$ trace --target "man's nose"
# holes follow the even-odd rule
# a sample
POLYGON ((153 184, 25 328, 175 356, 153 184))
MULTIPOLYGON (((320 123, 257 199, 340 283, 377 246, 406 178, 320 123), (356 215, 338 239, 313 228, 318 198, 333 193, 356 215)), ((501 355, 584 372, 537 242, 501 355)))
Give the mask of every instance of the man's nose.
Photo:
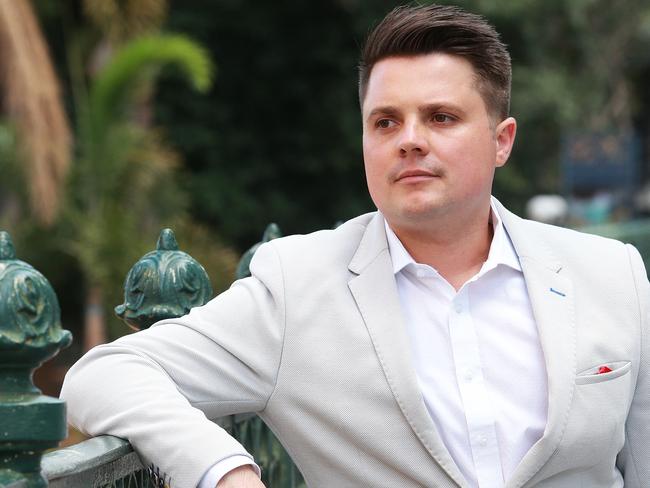
POLYGON ((414 152, 425 154, 429 151, 428 141, 426 135, 425 128, 418 122, 407 122, 403 124, 402 129, 398 143, 400 154, 404 156, 414 152))

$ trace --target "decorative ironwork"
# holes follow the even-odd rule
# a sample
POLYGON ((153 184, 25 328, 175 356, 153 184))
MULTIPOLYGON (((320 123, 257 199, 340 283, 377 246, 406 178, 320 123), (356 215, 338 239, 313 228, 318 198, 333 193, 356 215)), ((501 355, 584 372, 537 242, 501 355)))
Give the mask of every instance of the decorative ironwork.
POLYGON ((238 264, 236 271, 236 279, 240 279, 245 277, 250 276, 249 265, 255 253, 260 246, 265 243, 282 236, 280 229, 275 223, 270 223, 265 230, 261 241, 255 244, 243 254, 238 264))
MULTIPOLYGON (((129 273, 125 283, 125 303, 116 308, 116 313, 130 326, 137 329, 149 327, 155 321, 185 315, 191 307, 205 304, 212 294, 208 278, 202 266, 187 254, 180 251, 171 230, 166 229, 161 232, 156 251, 149 253, 136 263, 129 273)), ((77 445, 48 454, 45 458, 45 470, 53 488, 77 488, 90 486, 100 488, 173 488, 173 481, 151 467, 144 469, 128 442, 111 436, 100 436, 77 445)), ((302 488, 306 486, 299 472, 280 443, 267 426, 257 417, 251 414, 226 417, 216 420, 248 449, 262 468, 262 479, 268 488, 302 488)), ((237 279, 249 275, 249 265, 253 255, 260 245, 281 235, 277 225, 269 224, 261 240, 244 254, 237 269, 237 279)))
POLYGON ((131 327, 137 330, 142 330, 163 319, 179 317, 188 313, 191 308, 205 304, 212 296, 212 288, 207 274, 204 268, 188 254, 179 250, 175 237, 171 229, 164 229, 160 235, 156 250, 145 255, 132 267, 127 276, 124 287, 124 303, 115 308, 116 314, 131 327))
POLYGON ((41 454, 47 449, 56 446, 66 435, 65 407, 63 402, 54 398, 43 396, 32 380, 33 371, 45 361, 57 354, 59 350, 70 345, 72 338, 70 332, 62 329, 59 304, 52 287, 44 276, 27 263, 16 259, 14 246, 8 233, 0 230, 0 486, 24 486, 28 488, 40 488, 48 485, 40 473, 41 454))

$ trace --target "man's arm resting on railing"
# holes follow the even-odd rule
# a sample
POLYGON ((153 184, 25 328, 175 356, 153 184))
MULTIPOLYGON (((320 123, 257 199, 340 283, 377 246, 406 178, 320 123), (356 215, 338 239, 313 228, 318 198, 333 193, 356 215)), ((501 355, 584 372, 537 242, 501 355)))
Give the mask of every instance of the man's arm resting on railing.
POLYGON ((284 286, 281 269, 274 248, 265 244, 259 249, 251 266, 254 278, 241 280, 205 306, 193 309, 188 316, 162 322, 145 331, 124 337, 113 343, 97 347, 84 356, 67 374, 61 396, 68 402, 69 422, 90 436, 110 434, 129 440, 146 465, 153 463, 156 469, 172 478, 172 487, 196 488, 201 478, 214 463, 238 454, 254 461, 243 447, 220 427, 209 420, 237 413, 263 411, 275 388, 284 339, 284 286))

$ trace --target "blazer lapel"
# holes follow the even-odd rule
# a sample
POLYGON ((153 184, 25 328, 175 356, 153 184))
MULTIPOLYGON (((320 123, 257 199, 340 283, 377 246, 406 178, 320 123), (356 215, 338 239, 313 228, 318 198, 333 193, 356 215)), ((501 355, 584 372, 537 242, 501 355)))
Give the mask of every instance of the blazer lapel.
POLYGON ((414 432, 435 460, 451 479, 461 486, 466 486, 465 480, 446 449, 424 404, 414 368, 411 361, 410 346, 403 322, 401 307, 398 296, 385 234, 383 217, 377 213, 367 226, 355 255, 348 268, 357 275, 348 284, 364 320, 387 381, 400 408, 414 432))
POLYGON ((562 273, 562 264, 557 261, 544 243, 535 238, 534 228, 506 210, 498 203, 498 212, 519 257, 532 306, 546 363, 548 387, 548 403, 547 424, 542 438, 534 444, 519 464, 506 484, 508 488, 522 487, 535 476, 549 459, 560 443, 566 426, 573 397, 577 362, 576 355, 576 339, 573 289, 571 280, 562 273))

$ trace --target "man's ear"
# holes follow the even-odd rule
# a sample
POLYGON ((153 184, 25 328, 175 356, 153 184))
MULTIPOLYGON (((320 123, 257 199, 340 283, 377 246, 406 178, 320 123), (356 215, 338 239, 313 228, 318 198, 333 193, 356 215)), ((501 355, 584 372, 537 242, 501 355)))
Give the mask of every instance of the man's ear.
POLYGON ((506 163, 511 153, 516 134, 516 128, 517 124, 515 119, 512 117, 508 117, 498 124, 495 130, 496 148, 496 167, 501 167, 506 163))

